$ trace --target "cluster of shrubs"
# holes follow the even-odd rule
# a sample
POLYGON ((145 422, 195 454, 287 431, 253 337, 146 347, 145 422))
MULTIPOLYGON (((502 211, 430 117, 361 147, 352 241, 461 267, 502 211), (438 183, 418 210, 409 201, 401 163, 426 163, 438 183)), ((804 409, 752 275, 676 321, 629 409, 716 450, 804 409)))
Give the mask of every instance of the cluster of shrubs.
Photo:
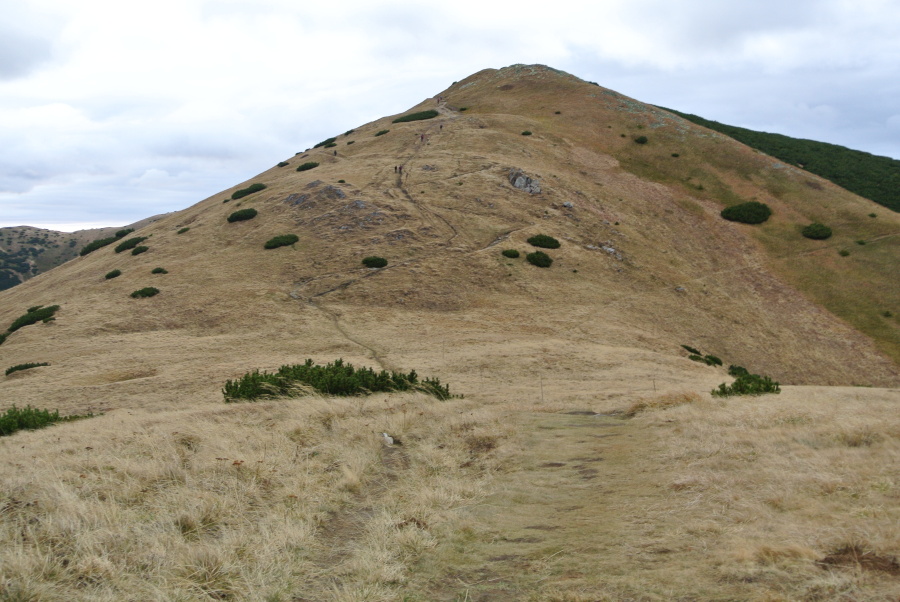
POLYGON ((439 115, 438 111, 434 110, 423 111, 414 113, 399 117, 393 120, 393 123, 411 122, 414 121, 431 119, 439 115))
POLYGON ((774 394, 780 393, 780 386, 778 382, 774 381, 769 377, 752 374, 744 368, 740 366, 731 365, 729 368, 729 374, 737 379, 730 386, 722 382, 718 388, 711 391, 712 396, 725 397, 739 395, 751 395, 774 394))
POLYGON ((134 231, 133 227, 121 230, 120 230, 112 237, 101 238, 91 242, 81 249, 80 256, 84 256, 98 249, 113 243, 134 231))
MULTIPOLYGON (((558 240, 550 236, 542 234, 538 234, 527 239, 527 242, 533 246, 542 248, 555 249, 561 247, 558 240)), ((546 268, 551 266, 553 262, 552 258, 542 251, 537 251, 526 254, 525 259, 531 264, 537 267, 546 268)), ((502 256, 512 259, 518 258, 520 255, 519 251, 515 249, 506 249, 501 252, 502 256)))
POLYGON ((313 146, 315 147, 312 148, 316 148, 323 147, 328 148, 331 146, 335 145, 336 139, 336 137, 331 137, 313 146))
POLYGON ((3 414, 0 414, 0 436, 8 436, 19 430, 31 430, 43 428, 57 422, 64 422, 93 417, 92 413, 82 415, 60 416, 57 410, 53 412, 29 407, 19 409, 14 405, 3 414))
POLYGON ((262 183, 253 183, 249 187, 235 191, 231 196, 231 200, 237 200, 239 199, 260 191, 268 187, 262 183))
POLYGON ((25 314, 13 321, 5 333, 0 333, 0 344, 2 344, 11 333, 25 326, 31 325, 40 322, 47 323, 54 320, 54 315, 60 306, 54 305, 47 307, 39 305, 27 309, 25 314))
POLYGON ((299 240, 299 236, 292 234, 275 236, 264 244, 264 249, 273 249, 294 244, 299 240))
POLYGON ((356 368, 340 359, 322 366, 314 364, 313 359, 307 359, 304 364, 286 365, 274 373, 254 371, 234 381, 228 380, 223 388, 223 395, 227 403, 242 400, 252 401, 262 397, 296 395, 305 393, 304 387, 326 395, 341 396, 359 396, 379 392, 420 390, 441 400, 450 399, 449 385, 442 385, 438 378, 427 378, 420 382, 415 370, 407 374, 384 370, 377 372, 370 368, 356 368))
POLYGON ((768 220, 772 213, 771 208, 766 204, 756 201, 751 201, 728 207, 722 210, 721 215, 726 220, 749 224, 759 224, 768 220))
POLYGON ((227 221, 230 223, 249 220, 255 217, 258 213, 256 209, 250 208, 246 208, 234 212, 228 216, 227 221))
POLYGON ((47 366, 51 365, 45 361, 40 363, 26 363, 20 364, 7 368, 5 372, 6 376, 18 371, 25 370, 37 367, 47 366))
POLYGON ((689 354, 688 359, 712 366, 722 366, 723 364, 722 360, 716 356, 709 354, 704 354, 697 349, 688 345, 681 345, 689 354))

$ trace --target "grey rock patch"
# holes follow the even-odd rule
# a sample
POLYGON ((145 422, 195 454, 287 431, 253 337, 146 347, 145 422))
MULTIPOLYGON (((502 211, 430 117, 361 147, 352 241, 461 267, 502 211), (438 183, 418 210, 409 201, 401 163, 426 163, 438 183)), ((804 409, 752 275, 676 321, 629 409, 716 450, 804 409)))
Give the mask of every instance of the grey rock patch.
POLYGON ((514 168, 510 170, 508 178, 511 184, 516 188, 532 194, 541 194, 541 187, 539 181, 530 177, 526 176, 522 170, 514 168))

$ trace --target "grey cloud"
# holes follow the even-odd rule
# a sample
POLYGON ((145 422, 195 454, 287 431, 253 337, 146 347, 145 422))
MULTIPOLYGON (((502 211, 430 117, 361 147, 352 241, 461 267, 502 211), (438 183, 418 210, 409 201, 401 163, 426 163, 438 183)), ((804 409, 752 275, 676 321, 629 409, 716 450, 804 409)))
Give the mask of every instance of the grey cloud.
POLYGON ((0 24, 0 79, 9 80, 24 77, 52 58, 52 42, 47 39, 17 31, 8 24, 0 24))

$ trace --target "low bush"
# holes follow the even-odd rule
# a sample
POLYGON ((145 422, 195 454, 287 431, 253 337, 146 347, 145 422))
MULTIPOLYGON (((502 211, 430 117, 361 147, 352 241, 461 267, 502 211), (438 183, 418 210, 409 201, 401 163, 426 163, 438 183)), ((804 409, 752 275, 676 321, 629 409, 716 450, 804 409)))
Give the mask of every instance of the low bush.
POLYGON ((533 246, 542 248, 555 249, 559 248, 560 244, 558 240, 551 236, 542 234, 538 234, 527 239, 527 242, 533 246))
POLYGON ((310 161, 311 162, 306 162, 297 167, 296 171, 301 172, 309 170, 319 166, 319 163, 310 161))
POLYGON ((98 239, 93 241, 85 246, 81 249, 79 255, 84 256, 92 252, 108 245, 118 240, 116 237, 108 237, 106 238, 98 239))
POLYGON ((124 241, 118 245, 114 249, 116 253, 120 253, 126 250, 132 249, 138 246, 142 242, 148 238, 146 237, 135 237, 124 241))
POLYGON ((728 369, 728 374, 733 377, 737 378, 743 376, 749 375, 749 371, 742 366, 734 365, 730 365, 728 369))
POLYGON ((408 122, 431 119, 439 115, 438 111, 434 110, 427 110, 415 113, 414 113, 399 117, 393 120, 393 123, 399 123, 408 122))
POLYGON ((331 137, 313 146, 315 147, 312 148, 326 147, 330 144, 332 144, 336 141, 336 137, 331 137))
POLYGON ((52 317, 60 307, 59 305, 53 305, 48 307, 38 306, 32 309, 25 314, 14 320, 7 330, 11 333, 21 328, 47 319, 52 317))
POLYGON ((462 112, 466 111, 470 108, 466 107, 462 107, 458 109, 460 110, 458 111, 462 112))
POLYGON ((152 287, 146 287, 132 292, 130 296, 133 298, 147 298, 152 297, 159 293, 159 289, 152 287))
POLYGON ((759 224, 768 220, 772 213, 770 207, 766 204, 755 201, 751 201, 728 207, 723 209, 720 215, 726 220, 749 224, 759 224))
POLYGON ((348 136, 352 133, 355 132, 355 129, 351 129, 347 131, 342 135, 346 136, 348 136))
POLYGON ((260 191, 268 187, 262 183, 253 183, 249 187, 235 191, 231 196, 231 200, 237 200, 239 199, 260 191))
POLYGON ((256 209, 250 208, 246 208, 234 212, 228 216, 227 221, 231 223, 253 219, 258 213, 256 209))
POLYGON ((381 257, 375 256, 369 256, 362 260, 363 265, 369 268, 381 268, 385 267, 388 263, 386 259, 381 257))
POLYGON ((680 155, 679 153, 671 153, 671 155, 673 158, 677 158, 681 156, 680 155))
POLYGON ((8 333, 0 333, 0 345, 2 345, 4 343, 8 336, 8 333))
POLYGON ((386 129, 382 130, 381 130, 374 134, 374 136, 381 136, 386 134, 389 133, 390 130, 386 129))
POLYGON ((337 145, 337 143, 333 142, 328 144, 327 144, 322 148, 329 148, 336 147, 337 145))
POLYGON ((859 245, 863 246, 867 244, 865 240, 855 240, 856 244, 859 245))
POLYGON ((346 145, 351 145, 355 143, 355 140, 351 140, 346 143, 346 145))
POLYGON ((702 352, 698 350, 697 349, 687 345, 681 345, 682 349, 683 348, 691 354, 695 355, 702 356, 702 352))
POLYGON ((839 255, 843 257, 846 257, 850 255, 850 251, 845 249, 841 249, 839 252, 839 255))
POLYGON ((645 144, 649 141, 647 137, 642 135, 635 138, 634 141, 638 144, 645 144))
POLYGON ((822 240, 830 238, 832 235, 832 229, 829 227, 819 223, 812 223, 802 229, 801 234, 807 238, 817 240, 822 240))
POLYGON ((553 261, 548 255, 540 251, 526 254, 526 260, 533 265, 538 266, 536 267, 546 268, 550 267, 553 261))
POLYGON ((150 248, 146 246, 138 246, 133 249, 132 250, 131 254, 134 255, 138 255, 145 252, 150 248))
POLYGON ((508 258, 510 258, 514 259, 519 257, 520 256, 520 252, 518 250, 514 249, 507 249, 502 251, 502 255, 508 258))
POLYGON ((521 135, 526 136, 531 136, 532 134, 532 132, 528 130, 526 130, 522 132, 521 135))
POLYGON ((167 270, 161 267, 156 267, 158 268, 154 268, 151 272, 153 274, 167 274, 168 272, 167 270))
POLYGON ((876 218, 877 216, 877 214, 873 213, 871 213, 867 215, 871 218, 876 218))
POLYGON ((105 279, 112 279, 117 277, 121 275, 122 274, 121 270, 117 269, 116 269, 109 272, 105 275, 105 279))
POLYGON ((46 362, 39 363, 25 363, 17 365, 11 367, 6 369, 5 374, 7 376, 17 371, 26 370, 32 368, 45 366, 49 366, 50 364, 46 362))
POLYGON ((712 396, 725 397, 739 395, 749 395, 776 394, 780 393, 780 385, 769 377, 748 373, 739 375, 731 385, 721 383, 718 388, 711 391, 712 396))
POLYGON ((722 360, 716 356, 708 354, 703 357, 705 363, 712 366, 722 366, 723 364, 722 360))
POLYGON ((322 394, 337 396, 360 396, 378 392, 419 390, 442 400, 450 399, 449 385, 442 385, 438 378, 427 378, 420 382, 415 370, 407 374, 393 371, 376 372, 371 368, 356 368, 340 359, 323 366, 314 364, 312 359, 307 359, 304 364, 284 365, 276 373, 253 371, 234 381, 228 380, 222 390, 226 402, 245 400, 250 401, 264 397, 304 395, 311 389, 322 394))
POLYGON ((288 162, 282 161, 277 164, 277 167, 281 167, 288 166, 289 164, 288 162))
POLYGON ((133 228, 126 228, 118 231, 114 235, 116 239, 120 239, 136 230, 133 228))
POLYGON ((190 230, 190 227, 183 227, 177 231, 177 234, 182 234, 190 230))
POLYGON ((92 413, 81 415, 60 416, 57 410, 53 412, 29 407, 19 409, 14 405, 3 414, 0 414, 0 436, 8 436, 19 430, 33 430, 45 427, 57 422, 66 422, 93 417, 92 413))
POLYGON ((275 236, 264 244, 264 249, 273 249, 294 244, 300 239, 296 234, 287 234, 283 235, 275 236))

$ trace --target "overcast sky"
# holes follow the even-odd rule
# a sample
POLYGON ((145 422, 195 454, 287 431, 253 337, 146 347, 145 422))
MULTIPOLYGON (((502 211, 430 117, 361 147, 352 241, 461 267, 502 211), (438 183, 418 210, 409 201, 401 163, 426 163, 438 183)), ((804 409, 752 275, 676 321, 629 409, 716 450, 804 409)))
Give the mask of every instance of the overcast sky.
POLYGON ((152 215, 182 209, 250 177, 332 135, 386 115, 401 112, 479 70, 519 63, 543 63, 638 99, 734 125, 823 141, 900 159, 900 4, 895 0, 571 0, 502 2, 462 0, 437 3, 371 0, 156 0, 152 3, 111 0, 0 0, 0 227, 26 225, 65 230, 130 223, 152 215))

